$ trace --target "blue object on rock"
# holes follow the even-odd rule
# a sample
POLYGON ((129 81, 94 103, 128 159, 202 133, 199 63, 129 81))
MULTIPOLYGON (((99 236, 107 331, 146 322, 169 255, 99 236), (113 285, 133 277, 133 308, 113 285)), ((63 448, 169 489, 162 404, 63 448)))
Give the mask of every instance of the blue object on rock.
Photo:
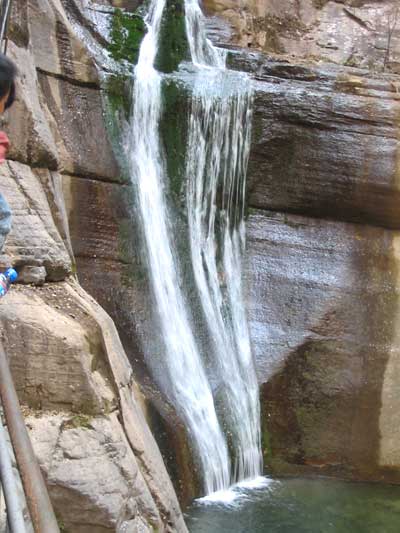
POLYGON ((0 298, 4 296, 8 291, 10 287, 11 283, 15 282, 17 280, 18 276, 17 272, 12 268, 8 268, 5 272, 0 274, 0 298))

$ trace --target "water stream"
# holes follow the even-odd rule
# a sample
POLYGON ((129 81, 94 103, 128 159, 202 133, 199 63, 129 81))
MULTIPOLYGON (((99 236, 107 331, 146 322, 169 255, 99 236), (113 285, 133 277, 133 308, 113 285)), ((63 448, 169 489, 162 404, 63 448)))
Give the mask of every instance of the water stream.
POLYGON ((142 42, 135 74, 132 115, 127 146, 132 180, 137 190, 151 282, 165 348, 164 362, 168 385, 165 391, 186 423, 200 464, 205 494, 225 489, 236 481, 259 476, 261 467, 258 390, 243 301, 241 277, 241 259, 245 243, 244 213, 245 179, 250 140, 252 91, 250 82, 246 75, 225 70, 225 54, 214 48, 206 38, 203 17, 197 0, 185 0, 187 34, 192 61, 195 69, 186 159, 186 176, 188 231, 194 279, 210 339, 213 378, 220 383, 216 390, 212 390, 204 363, 207 353, 195 337, 196 328, 181 283, 179 262, 173 231, 173 214, 167 206, 165 156, 162 152, 159 130, 162 108, 162 75, 154 67, 164 8, 167 0, 152 0, 146 20, 148 31, 142 42))

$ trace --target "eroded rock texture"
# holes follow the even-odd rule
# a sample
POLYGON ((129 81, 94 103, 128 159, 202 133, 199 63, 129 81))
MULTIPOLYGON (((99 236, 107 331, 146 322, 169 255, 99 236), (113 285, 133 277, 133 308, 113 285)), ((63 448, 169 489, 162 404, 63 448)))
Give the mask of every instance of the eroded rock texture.
MULTIPOLYGON (((0 186, 13 211, 13 227, 0 261, 2 267, 13 265, 18 268, 20 281, 0 304, 1 333, 20 399, 24 406, 31 435, 63 531, 85 533, 113 532, 187 531, 161 454, 144 417, 145 404, 112 319, 76 282, 75 240, 71 241, 68 217, 73 220, 76 209, 92 213, 101 227, 101 212, 93 212, 94 199, 88 194, 77 204, 69 200, 70 183, 96 184, 105 196, 111 183, 119 190, 123 183, 106 131, 100 82, 107 53, 106 38, 95 30, 96 17, 109 25, 111 7, 107 1, 99 5, 79 0, 14 1, 9 50, 19 69, 16 105, 1 121, 9 135, 12 146, 7 163, 0 167, 0 186)), ((81 247, 77 252, 83 255, 91 253, 81 247)))
POLYGON ((261 49, 265 52, 275 54, 286 54, 296 60, 304 59, 322 62, 333 62, 349 66, 358 66, 378 71, 389 70, 400 73, 399 53, 400 49, 400 11, 397 0, 216 0, 205 0, 204 5, 210 13, 220 15, 229 21, 234 31, 234 40, 241 46, 261 49))
POLYGON ((249 312, 253 343, 261 386, 265 452, 267 466, 277 473, 314 472, 364 479, 399 481, 397 380, 400 366, 400 349, 398 341, 399 263, 398 172, 400 100, 397 93, 398 77, 375 75, 366 71, 327 65, 322 67, 266 62, 257 54, 251 56, 251 68, 244 58, 237 57, 231 62, 249 68, 256 79, 253 137, 249 169, 249 203, 247 276, 250 289, 249 312))
MULTIPOLYGON (((359 478, 400 482, 397 384, 400 358, 397 334, 398 311, 399 163, 399 87, 394 50, 398 47, 397 25, 393 30, 390 52, 374 43, 371 49, 371 30, 359 30, 361 13, 353 17, 352 10, 374 11, 374 42, 384 42, 383 22, 394 5, 390 2, 372 3, 308 2, 308 32, 276 35, 284 49, 257 42, 258 34, 251 29, 252 43, 268 51, 285 53, 285 58, 270 60, 260 53, 234 52, 228 60, 232 68, 247 70, 254 79, 255 93, 253 132, 248 181, 249 218, 246 269, 250 326, 261 386, 266 471, 278 473, 321 473, 359 478), (320 46, 313 32, 319 31, 325 40, 330 34, 339 48, 324 47, 324 58, 336 63, 323 63, 313 49, 320 46), (349 59, 351 41, 357 47, 356 60, 349 59)), ((72 174, 64 179, 73 247, 81 281, 115 319, 136 372, 162 416, 161 425, 181 484, 183 497, 187 496, 190 476, 183 466, 188 464, 183 432, 172 431, 174 417, 152 391, 143 359, 143 338, 150 347, 155 361, 160 357, 158 331, 149 331, 151 303, 140 248, 140 235, 132 220, 133 192, 128 183, 101 183, 72 174)), ((251 10, 273 9, 278 13, 290 7, 289 2, 245 3, 243 8, 255 22, 251 10)), ((243 17, 237 3, 221 2, 219 11, 232 10, 232 17, 243 17)), ((228 37, 215 26, 213 36, 221 42, 228 37)), ((303 7, 298 16, 306 16, 306 2, 295 3, 303 7)))
MULTIPOLYGON (((259 53, 234 53, 229 60, 232 67, 249 71, 255 83, 254 121, 248 185, 249 211, 246 269, 250 326, 261 386, 264 441, 267 470, 278 473, 319 472, 361 479, 400 481, 399 404, 400 355, 398 333, 399 201, 399 77, 395 75, 399 42, 395 3, 387 2, 228 2, 206 2, 207 7, 225 15, 234 24, 237 42, 286 56, 272 62, 259 53)), ((152 329, 151 305, 136 219, 132 188, 119 170, 106 133, 100 89, 107 44, 108 2, 98 6, 79 0, 15 2, 10 52, 20 66, 17 105, 4 122, 13 144, 9 162, 1 168, 1 187, 14 209, 14 227, 1 260, 2 265, 17 264, 22 282, 35 284, 14 289, 0 307, 3 336, 21 399, 29 406, 32 435, 57 510, 68 531, 186 531, 178 505, 157 446, 146 423, 140 405, 145 405, 168 454, 183 500, 196 491, 184 430, 150 379, 143 358, 143 338, 156 362, 162 345, 152 329), (129 363, 110 317, 71 278, 76 270, 81 283, 114 318, 128 355, 129 363), (154 408, 145 403, 134 382, 132 367, 154 408), (113 483, 104 483, 98 464, 103 464, 113 483)), ((225 42, 228 34, 215 32, 214 37, 225 42)), ((132 9, 136 2, 123 2, 132 9)))

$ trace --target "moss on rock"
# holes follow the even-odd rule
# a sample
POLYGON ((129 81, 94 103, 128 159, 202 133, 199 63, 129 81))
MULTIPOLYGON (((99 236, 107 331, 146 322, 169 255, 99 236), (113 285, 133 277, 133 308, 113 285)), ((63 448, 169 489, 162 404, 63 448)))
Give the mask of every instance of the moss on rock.
POLYGON ((175 71, 182 60, 188 57, 188 42, 187 40, 183 0, 167 0, 160 31, 159 39, 162 44, 159 48, 155 63, 155 67, 162 72, 169 73, 175 71))
POLYGON ((112 19, 112 23, 110 35, 111 41, 109 47, 109 51, 112 57, 116 61, 120 61, 125 60, 132 64, 136 64, 138 59, 140 45, 146 30, 146 26, 142 18, 139 14, 126 12, 121 9, 117 8, 112 19))
POLYGON ((185 176, 185 154, 187 142, 188 121, 189 107, 189 99, 186 87, 181 83, 174 79, 165 79, 162 88, 162 93, 163 111, 160 123, 160 136, 166 158, 167 173, 169 178, 169 191, 175 200, 179 200, 183 191, 183 184, 185 176))

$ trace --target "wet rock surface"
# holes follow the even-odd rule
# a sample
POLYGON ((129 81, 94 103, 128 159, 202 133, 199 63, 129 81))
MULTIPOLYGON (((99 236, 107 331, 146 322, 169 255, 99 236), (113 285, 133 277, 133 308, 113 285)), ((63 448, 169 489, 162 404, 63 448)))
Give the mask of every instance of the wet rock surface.
POLYGON ((355 225, 257 210, 250 215, 248 226, 249 261, 247 268, 251 288, 249 300, 249 316, 262 393, 262 406, 267 464, 276 472, 321 472, 345 475, 355 478, 399 481, 398 466, 393 461, 393 472, 379 454, 393 436, 382 430, 383 419, 392 428, 396 421, 395 409, 382 411, 381 406, 387 402, 394 403, 386 383, 400 365, 400 350, 396 331, 398 318, 398 253, 399 233, 370 226, 355 225))
MULTIPOLYGON (((249 313, 251 332, 262 392, 262 412, 267 471, 277 473, 321 473, 359 479, 400 482, 398 453, 396 379, 400 358, 396 328, 398 312, 397 249, 399 223, 398 200, 399 78, 393 74, 377 74, 360 68, 272 59, 257 52, 235 51, 230 54, 230 66, 248 71, 254 79, 255 93, 253 133, 248 180, 249 221, 246 276, 249 289, 249 313)), ((143 358, 143 338, 154 345, 154 358, 159 357, 157 331, 150 333, 145 328, 151 321, 149 295, 138 230, 129 221, 133 206, 130 186, 87 181, 73 176, 66 181, 69 199, 69 214, 72 239, 81 281, 115 319, 138 376, 145 385, 150 382, 143 358), (90 198, 90 207, 84 211, 85 198, 90 198)), ((180 464, 179 450, 171 450, 174 465, 180 464)), ((166 414, 163 422, 170 425, 175 416, 166 414)), ((153 391, 151 383, 147 390, 151 399, 153 391)))
POLYGON ((400 361, 398 338, 398 201, 399 101, 397 93, 398 76, 376 75, 368 71, 332 65, 298 64, 268 60, 257 54, 238 53, 231 58, 231 65, 247 69, 255 79, 255 99, 252 148, 250 156, 248 197, 249 203, 247 277, 249 289, 249 318, 261 386, 264 439, 267 468, 276 473, 321 473, 351 478, 400 482, 397 449, 397 400, 393 389, 400 361))
POLYGON ((394 228, 400 228, 399 208, 399 171, 398 167, 400 99, 397 89, 400 78, 395 76, 375 77, 362 70, 331 66, 323 68, 264 62, 255 71, 255 96, 252 145, 250 159, 248 188, 250 205, 255 207, 394 228))
MULTIPOLYGON (((393 29, 389 51, 385 24, 392 2, 296 2, 278 2, 206 2, 207 7, 229 18, 236 33, 236 42, 265 50, 269 58, 258 52, 236 51, 229 59, 231 67, 248 71, 254 77, 255 93, 253 137, 249 168, 248 198, 250 206, 246 268, 250 325, 261 387, 265 457, 268 471, 279 473, 324 473, 362 479, 400 482, 398 375, 400 371, 398 328, 399 192, 399 79, 395 74, 399 41, 397 24, 393 29), (288 9, 293 9, 291 20, 285 16, 288 9)), ((150 378, 143 357, 143 339, 147 339, 155 359, 162 356, 157 330, 148 330, 153 321, 139 232, 133 221, 133 192, 117 166, 105 128, 97 64, 103 58, 110 4, 100 1, 90 12, 84 0, 15 2, 10 52, 21 68, 15 114, 3 120, 13 145, 9 163, 1 168, 1 186, 14 209, 14 227, 1 263, 19 265, 22 281, 45 287, 16 289, 9 297, 10 311, 1 303, 0 322, 19 392, 31 409, 47 411, 32 422, 32 432, 56 505, 72 531, 145 531, 157 526, 160 531, 186 531, 162 457, 145 420, 141 405, 153 420, 185 502, 197 489, 189 486, 195 470, 190 461, 184 431, 150 378), (129 358, 128 362, 110 319, 83 290, 64 281, 76 269, 81 284, 102 304, 116 322, 129 358), (91 442, 115 481, 108 501, 103 480, 87 449, 91 442), (90 427, 70 427, 71 418, 80 413, 91 418, 90 427), (132 376, 139 379, 149 399, 147 403, 139 392, 132 376), (88 484, 79 479, 79 468, 88 473, 88 484), (67 500, 75 512, 71 518, 62 503, 67 500), (129 465, 123 473, 117 464, 129 465)), ((226 43, 230 34, 225 24, 222 35, 215 21, 214 38, 226 43)), ((137 2, 114 2, 132 9, 137 2)))

